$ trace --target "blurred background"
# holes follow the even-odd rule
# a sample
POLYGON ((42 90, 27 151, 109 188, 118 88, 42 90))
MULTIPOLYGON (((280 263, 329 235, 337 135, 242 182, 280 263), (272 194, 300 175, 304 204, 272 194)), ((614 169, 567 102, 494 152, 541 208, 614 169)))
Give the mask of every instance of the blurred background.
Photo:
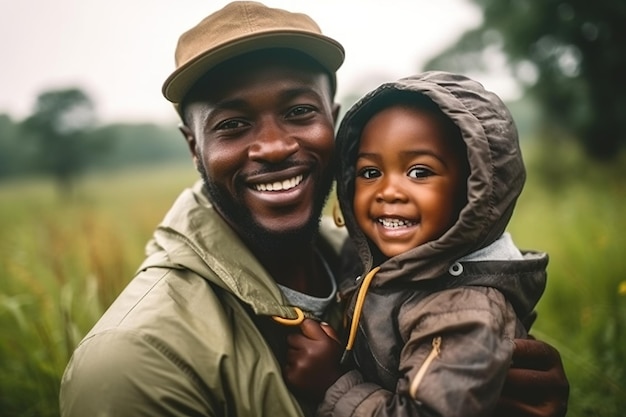
MULTIPOLYGON (((174 67, 173 53, 178 36, 227 1, 178 0, 55 0, 0 1, 0 284, 0 416, 58 416, 58 392, 61 375, 74 348, 133 275, 142 258, 145 243, 180 191, 198 178, 178 129, 176 113, 160 92, 161 84, 174 67)), ((265 0, 268 5, 307 13, 319 23, 324 33, 340 41, 346 49, 346 61, 338 73, 338 99, 345 110, 364 93, 385 81, 428 69, 459 71, 474 77, 506 100, 517 120, 529 178, 509 229, 519 247, 549 252, 548 287, 538 307, 539 316, 531 333, 559 349, 571 384, 569 416, 622 416, 626 405, 626 142, 626 3, 622 0, 541 0, 388 0, 319 0, 312 2, 265 0)))

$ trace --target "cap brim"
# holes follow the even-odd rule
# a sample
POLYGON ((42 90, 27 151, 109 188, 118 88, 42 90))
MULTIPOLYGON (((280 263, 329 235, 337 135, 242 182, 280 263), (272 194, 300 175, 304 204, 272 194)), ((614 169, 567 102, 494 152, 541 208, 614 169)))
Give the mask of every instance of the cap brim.
POLYGON ((208 71, 219 64, 227 60, 246 53, 269 48, 287 48, 297 50, 310 56, 316 60, 333 75, 343 62, 345 55, 343 47, 337 42, 330 38, 321 35, 292 31, 288 32, 282 31, 262 34, 256 33, 247 38, 240 38, 233 42, 224 45, 219 48, 211 50, 194 58, 173 72, 165 81, 162 90, 164 97, 173 103, 180 103, 193 85, 208 71))

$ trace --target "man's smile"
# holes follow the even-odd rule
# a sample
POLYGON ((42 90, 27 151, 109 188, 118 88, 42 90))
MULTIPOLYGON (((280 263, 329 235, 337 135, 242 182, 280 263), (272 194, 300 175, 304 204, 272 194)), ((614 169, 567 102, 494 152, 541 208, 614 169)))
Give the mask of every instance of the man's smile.
POLYGON ((293 188, 299 185, 305 177, 301 174, 288 179, 266 183, 260 183, 251 185, 257 191, 285 191, 293 188))

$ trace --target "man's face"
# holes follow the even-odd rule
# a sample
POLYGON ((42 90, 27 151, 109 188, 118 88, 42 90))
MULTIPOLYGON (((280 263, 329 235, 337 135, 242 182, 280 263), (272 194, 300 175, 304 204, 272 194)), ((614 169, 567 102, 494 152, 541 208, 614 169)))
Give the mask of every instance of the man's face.
POLYGON ((327 76, 321 71, 290 61, 275 59, 228 65, 213 73, 207 81, 199 84, 201 91, 193 91, 193 99, 187 106, 189 129, 187 136, 195 162, 204 179, 209 193, 218 211, 246 241, 259 249, 268 249, 296 243, 304 239, 308 242, 317 228, 319 217, 332 183, 332 161, 334 146, 334 120, 336 116, 327 76))

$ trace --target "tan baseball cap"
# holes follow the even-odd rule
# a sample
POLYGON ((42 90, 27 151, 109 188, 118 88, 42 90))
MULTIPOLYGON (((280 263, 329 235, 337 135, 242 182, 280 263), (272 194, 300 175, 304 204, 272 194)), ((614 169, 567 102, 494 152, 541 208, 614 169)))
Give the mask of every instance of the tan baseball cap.
POLYGON ((247 1, 234 1, 200 21, 197 25, 181 35, 176 48, 175 57, 176 69, 166 80, 162 88, 164 97, 175 104, 180 103, 193 85, 197 81, 210 69, 227 60, 246 53, 268 48, 289 48, 305 53, 320 63, 331 75, 332 82, 336 83, 335 72, 342 65, 345 54, 342 44, 322 34, 318 25, 307 15, 269 7, 257 2, 247 1))

